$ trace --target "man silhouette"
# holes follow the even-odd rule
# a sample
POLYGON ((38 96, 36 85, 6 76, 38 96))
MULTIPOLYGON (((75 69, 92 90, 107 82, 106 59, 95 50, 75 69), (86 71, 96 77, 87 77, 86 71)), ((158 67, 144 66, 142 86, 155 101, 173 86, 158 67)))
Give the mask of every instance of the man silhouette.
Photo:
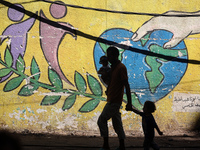
POLYGON ((125 150, 125 145, 124 143, 125 135, 123 127, 121 118, 121 114, 119 111, 121 105, 123 100, 124 88, 125 86, 128 101, 127 108, 132 108, 131 99, 130 87, 128 81, 127 70, 124 64, 121 63, 118 59, 119 54, 119 50, 115 47, 109 47, 107 50, 107 54, 108 60, 111 64, 111 80, 107 90, 107 103, 104 108, 98 120, 98 124, 100 131, 101 135, 104 139, 104 143, 102 149, 103 150, 107 150, 111 148, 109 148, 108 137, 108 128, 107 123, 110 118, 112 119, 112 122, 114 129, 118 136, 119 140, 119 150, 125 150))

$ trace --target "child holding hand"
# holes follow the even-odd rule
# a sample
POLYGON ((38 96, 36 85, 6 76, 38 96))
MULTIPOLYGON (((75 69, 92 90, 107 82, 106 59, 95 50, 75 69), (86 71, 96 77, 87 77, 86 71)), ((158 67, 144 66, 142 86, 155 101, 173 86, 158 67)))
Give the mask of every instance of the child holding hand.
POLYGON ((163 135, 163 132, 161 132, 152 114, 156 109, 156 107, 154 103, 150 101, 146 101, 143 108, 143 112, 139 111, 139 110, 132 108, 126 108, 127 111, 132 111, 137 114, 141 116, 142 118, 142 126, 145 138, 143 144, 144 150, 149 150, 151 146, 154 150, 158 150, 160 149, 158 145, 154 142, 154 138, 155 134, 154 128, 156 129, 159 135, 163 135))

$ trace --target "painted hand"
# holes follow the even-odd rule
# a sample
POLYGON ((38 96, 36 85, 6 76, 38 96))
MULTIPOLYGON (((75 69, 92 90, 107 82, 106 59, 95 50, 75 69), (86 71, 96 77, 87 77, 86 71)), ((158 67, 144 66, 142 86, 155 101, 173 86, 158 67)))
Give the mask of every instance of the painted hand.
POLYGON ((190 35, 200 33, 200 23, 199 25, 200 17, 200 12, 191 13, 185 12, 180 12, 170 11, 163 14, 168 16, 160 16, 151 18, 151 19, 143 24, 135 33, 132 37, 133 42, 134 41, 138 41, 139 40, 148 33, 153 31, 156 30, 166 30, 173 33, 173 36, 169 42, 165 43, 163 47, 166 48, 171 48, 175 46, 181 42, 183 40, 190 35))

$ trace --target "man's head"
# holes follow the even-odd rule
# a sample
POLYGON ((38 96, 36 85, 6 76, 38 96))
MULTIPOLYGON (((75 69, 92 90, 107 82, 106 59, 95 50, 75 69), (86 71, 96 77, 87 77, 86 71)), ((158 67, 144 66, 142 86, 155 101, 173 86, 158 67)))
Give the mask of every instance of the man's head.
POLYGON ((115 63, 118 59, 119 54, 119 50, 115 47, 112 46, 108 48, 107 51, 107 56, 108 60, 111 64, 115 63))

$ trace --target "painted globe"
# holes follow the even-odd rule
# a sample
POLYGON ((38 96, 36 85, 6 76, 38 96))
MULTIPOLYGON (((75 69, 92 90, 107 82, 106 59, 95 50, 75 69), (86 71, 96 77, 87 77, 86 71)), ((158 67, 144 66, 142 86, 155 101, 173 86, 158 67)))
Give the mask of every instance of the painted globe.
POLYGON ((160 100, 164 97, 168 95, 177 85, 185 74, 187 68, 188 56, 187 49, 183 41, 176 46, 170 49, 164 49, 163 45, 171 39, 173 35, 172 33, 164 30, 160 30, 154 31, 148 34, 139 41, 135 42, 132 41, 131 38, 134 33, 128 30, 119 28, 113 28, 107 30, 101 34, 94 46, 94 61, 97 72, 100 69, 101 65, 99 62, 101 56, 106 55, 106 51, 109 46, 115 46, 119 49, 120 53, 119 58, 123 64, 127 67, 129 83, 130 84, 131 92, 135 94, 142 105, 147 100, 155 102, 160 100))

